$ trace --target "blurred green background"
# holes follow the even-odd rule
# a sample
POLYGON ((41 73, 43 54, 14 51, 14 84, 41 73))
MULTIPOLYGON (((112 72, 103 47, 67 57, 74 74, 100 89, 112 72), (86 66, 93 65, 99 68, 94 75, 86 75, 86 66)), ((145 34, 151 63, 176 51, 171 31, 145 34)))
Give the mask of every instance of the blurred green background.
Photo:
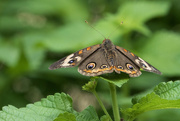
MULTIPOLYGON (((64 92, 69 94, 73 99, 74 106, 76 110, 80 111, 89 105, 95 106, 99 115, 103 114, 94 97, 90 94, 81 90, 81 86, 88 82, 89 78, 79 74, 76 67, 72 68, 60 69, 52 71, 48 70, 49 65, 61 58, 81 49, 92 45, 102 43, 104 37, 87 25, 84 21, 86 20, 106 37, 110 35, 110 39, 117 45, 127 49, 139 56, 154 66, 161 71, 164 75, 157 75, 152 73, 144 72, 139 78, 131 78, 129 82, 120 89, 118 89, 118 97, 119 105, 124 108, 131 106, 131 100, 132 96, 148 91, 161 82, 165 82, 170 80, 174 81, 180 79, 180 72, 179 68, 180 64, 180 1, 168 1, 134 0, 130 1, 118 0, 52 0, 0 0, 0 106, 2 107, 9 104, 18 107, 24 107, 27 103, 32 103, 57 92, 64 92), (120 25, 122 20, 124 24, 120 25), (119 25, 120 27, 115 30, 119 25)), ((148 112, 138 117, 137 121, 176 121, 180 119, 180 110, 163 110, 148 112)), ((112 111, 107 82, 99 80, 97 90, 109 111, 112 111)))

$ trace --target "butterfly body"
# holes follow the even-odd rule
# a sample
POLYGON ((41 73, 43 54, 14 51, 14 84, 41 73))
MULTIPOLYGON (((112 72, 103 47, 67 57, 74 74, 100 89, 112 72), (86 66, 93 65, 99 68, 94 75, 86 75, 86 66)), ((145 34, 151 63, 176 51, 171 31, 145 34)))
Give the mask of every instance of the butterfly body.
POLYGON ((114 45, 109 39, 105 39, 102 44, 100 44, 88 47, 78 51, 68 56, 63 58, 52 64, 52 65, 48 68, 52 70, 54 69, 66 67, 73 67, 79 65, 78 70, 82 75, 89 76, 97 76, 106 73, 111 73, 114 71, 119 74, 122 72, 129 74, 130 77, 137 77, 141 75, 141 73, 140 68, 141 68, 146 71, 155 73, 160 74, 161 74, 161 72, 139 57, 125 49, 121 47, 114 45))

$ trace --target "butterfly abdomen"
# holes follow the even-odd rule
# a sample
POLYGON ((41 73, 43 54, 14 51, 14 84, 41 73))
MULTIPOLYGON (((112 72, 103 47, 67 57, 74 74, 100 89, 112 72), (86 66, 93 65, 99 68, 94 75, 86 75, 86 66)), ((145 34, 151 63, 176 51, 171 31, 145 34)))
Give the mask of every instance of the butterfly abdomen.
POLYGON ((113 51, 109 51, 106 53, 106 57, 105 55, 107 62, 108 62, 110 66, 114 66, 115 62, 114 64, 115 56, 115 52, 113 51))

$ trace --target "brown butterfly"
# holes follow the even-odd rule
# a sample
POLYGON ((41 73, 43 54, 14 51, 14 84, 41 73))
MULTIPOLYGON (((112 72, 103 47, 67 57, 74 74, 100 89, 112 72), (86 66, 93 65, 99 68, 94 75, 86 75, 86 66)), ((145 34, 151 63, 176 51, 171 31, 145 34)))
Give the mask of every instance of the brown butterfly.
POLYGON ((111 73, 114 71, 117 73, 123 72, 129 74, 130 77, 137 77, 141 75, 141 73, 140 68, 141 68, 146 71, 155 73, 160 74, 161 74, 161 72, 151 65, 139 57, 125 49, 121 47, 114 45, 109 39, 105 39, 102 44, 100 44, 88 47, 78 51, 68 56, 63 58, 52 64, 49 68, 51 70, 59 68, 72 67, 79 65, 78 68, 79 73, 86 76, 96 76, 107 73, 111 73))

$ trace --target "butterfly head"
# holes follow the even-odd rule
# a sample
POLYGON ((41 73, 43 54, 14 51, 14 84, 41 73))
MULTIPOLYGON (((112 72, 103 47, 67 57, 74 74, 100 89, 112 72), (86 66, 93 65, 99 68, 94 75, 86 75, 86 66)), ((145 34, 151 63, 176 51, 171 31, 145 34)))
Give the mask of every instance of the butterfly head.
POLYGON ((110 49, 114 46, 110 39, 106 39, 102 41, 104 42, 101 44, 103 44, 105 48, 110 49))
POLYGON ((110 39, 104 39, 103 42, 105 44, 112 43, 110 39))

